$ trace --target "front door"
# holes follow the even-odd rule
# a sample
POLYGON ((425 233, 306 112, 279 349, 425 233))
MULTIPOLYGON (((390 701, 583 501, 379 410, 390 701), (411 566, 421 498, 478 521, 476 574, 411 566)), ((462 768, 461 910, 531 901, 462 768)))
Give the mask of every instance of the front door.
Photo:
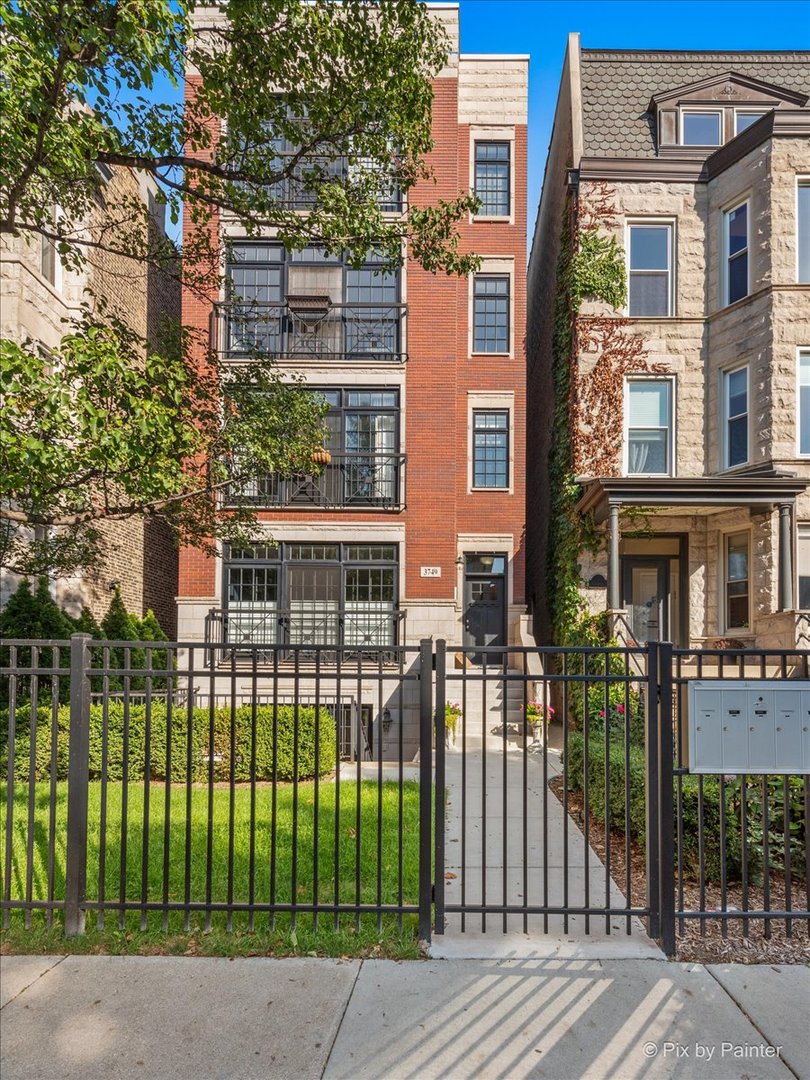
POLYGON ((651 641, 669 641, 669 560, 664 558, 633 556, 624 558, 624 606, 628 614, 628 621, 633 638, 641 644, 651 641))
MULTIPOLYGON (((505 625, 506 621, 506 555, 476 553, 467 555, 465 560, 464 646, 500 646, 506 643, 505 625)), ((488 654, 488 662, 499 662, 498 654, 488 654)), ((481 663, 481 654, 472 654, 472 662, 481 663)))

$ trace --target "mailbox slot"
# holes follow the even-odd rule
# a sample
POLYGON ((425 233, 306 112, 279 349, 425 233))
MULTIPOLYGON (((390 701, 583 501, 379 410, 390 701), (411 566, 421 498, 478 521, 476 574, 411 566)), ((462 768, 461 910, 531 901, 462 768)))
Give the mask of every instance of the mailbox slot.
POLYGON ((778 774, 810 772, 810 680, 690 680, 688 686, 689 770, 696 773, 761 774, 778 774))

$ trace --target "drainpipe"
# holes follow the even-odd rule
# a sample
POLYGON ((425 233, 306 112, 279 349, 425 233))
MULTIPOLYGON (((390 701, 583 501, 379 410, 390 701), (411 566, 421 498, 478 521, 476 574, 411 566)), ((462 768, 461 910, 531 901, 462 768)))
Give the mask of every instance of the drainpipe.
POLYGON ((619 514, 620 504, 611 502, 609 506, 608 535, 608 610, 615 611, 621 609, 621 602, 619 544, 620 540, 619 514))
POLYGON ((792 519, 790 503, 781 503, 779 507, 779 560, 778 577, 779 611, 789 611, 794 609, 793 585, 792 546, 792 519))

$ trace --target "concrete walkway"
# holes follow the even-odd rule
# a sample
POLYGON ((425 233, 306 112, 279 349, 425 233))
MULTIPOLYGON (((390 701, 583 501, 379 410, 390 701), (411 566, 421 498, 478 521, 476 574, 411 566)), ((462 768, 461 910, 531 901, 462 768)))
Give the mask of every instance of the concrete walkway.
MULTIPOLYGON (((519 682, 504 682, 495 676, 487 684, 471 682, 455 741, 448 745, 446 756, 446 903, 482 904, 484 896, 489 904, 530 905, 597 907, 623 908, 624 850, 615 852, 610 874, 546 782, 562 772, 559 750, 536 745, 527 753, 521 736, 523 687, 519 682)), ((484 933, 481 913, 462 916, 454 912, 447 916, 445 935, 435 937, 431 955, 442 958, 623 958, 662 957, 638 919, 618 916, 529 915, 525 929, 522 915, 507 915, 505 934, 502 914, 487 914, 484 933)))
POLYGON ((317 1080, 322 1077, 349 1080, 476 1080, 673 1078, 721 1080, 810 1078, 810 975, 808 968, 680 965, 659 960, 387 961, 334 961, 319 959, 226 959, 86 956, 82 957, 5 957, 0 960, 0 1075, 6 1080, 317 1080))

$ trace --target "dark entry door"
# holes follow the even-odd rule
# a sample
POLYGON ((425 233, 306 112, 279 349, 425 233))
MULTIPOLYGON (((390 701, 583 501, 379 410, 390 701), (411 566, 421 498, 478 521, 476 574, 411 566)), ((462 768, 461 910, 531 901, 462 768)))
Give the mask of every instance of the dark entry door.
POLYGON ((628 620, 634 640, 641 644, 651 641, 669 641, 669 559, 663 558, 633 556, 624 558, 624 606, 628 614, 628 620))
MULTIPOLYGON (((467 555, 465 563, 465 591, 464 646, 500 646, 505 644, 505 611, 506 555, 467 555)), ((481 662, 481 654, 473 654, 474 662, 481 662)), ((495 663, 498 657, 490 653, 488 658, 495 663)))

